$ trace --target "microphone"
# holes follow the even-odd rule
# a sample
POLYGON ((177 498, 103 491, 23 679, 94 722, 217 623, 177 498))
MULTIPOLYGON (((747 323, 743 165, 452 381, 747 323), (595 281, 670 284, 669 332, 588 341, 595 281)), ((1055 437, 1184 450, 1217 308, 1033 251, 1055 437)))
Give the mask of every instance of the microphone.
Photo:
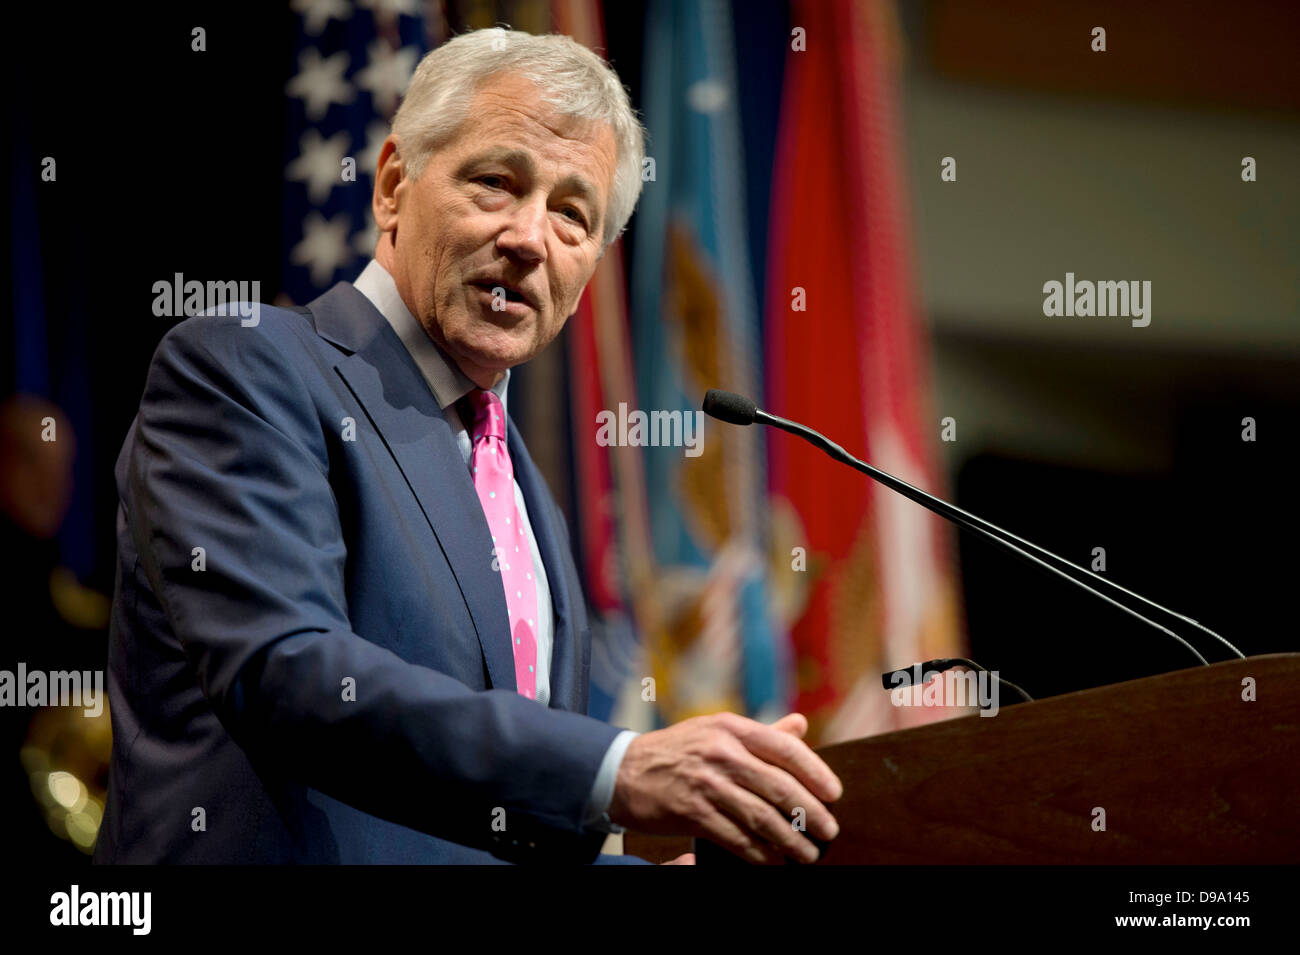
POLYGON ((704 413, 728 423, 746 426, 753 423, 758 410, 754 401, 734 393, 712 389, 706 393, 703 404, 704 413))
POLYGON ((851 455, 840 446, 807 426, 767 413, 745 396, 711 388, 704 397, 703 411, 718 420, 741 425, 756 423, 772 426, 802 438, 822 450, 834 459, 848 465, 953 523, 1009 551, 1017 557, 1082 589, 1175 640, 1193 654, 1201 664, 1208 665, 1208 661, 1181 636, 1061 569, 1067 567, 1086 575, 1094 581, 1137 600, 1143 604, 1195 627, 1217 640, 1240 658, 1246 658, 1243 653, 1221 636, 1194 620, 1167 608, 1114 582, 899 479, 851 455))

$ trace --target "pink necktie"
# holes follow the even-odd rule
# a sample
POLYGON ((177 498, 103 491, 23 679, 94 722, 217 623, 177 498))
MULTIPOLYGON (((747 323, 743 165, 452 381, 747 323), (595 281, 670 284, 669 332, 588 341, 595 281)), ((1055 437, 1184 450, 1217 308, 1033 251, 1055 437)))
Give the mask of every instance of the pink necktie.
POLYGON ((500 400, 494 392, 476 388, 465 399, 472 416, 472 450, 470 462, 472 478, 492 536, 494 563, 502 578, 510 626, 517 690, 528 698, 536 699, 537 630, 537 601, 531 549, 515 504, 513 470, 506 443, 505 414, 500 400))

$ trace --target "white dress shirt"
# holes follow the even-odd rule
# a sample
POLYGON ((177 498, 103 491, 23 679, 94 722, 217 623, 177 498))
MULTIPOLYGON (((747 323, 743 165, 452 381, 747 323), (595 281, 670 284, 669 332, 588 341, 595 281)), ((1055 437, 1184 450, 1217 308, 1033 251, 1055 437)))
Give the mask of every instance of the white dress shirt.
MULTIPOLYGON (((391 325, 426 380, 452 431, 468 472, 472 449, 472 439, 455 405, 476 386, 436 344, 412 314, 402 298, 391 275, 373 258, 353 284, 369 300, 391 325)), ((550 668, 553 656, 554 630, 553 612, 548 578, 517 479, 514 483, 515 504, 530 546, 537 594, 537 621, 536 701, 546 706, 550 698, 550 668)), ((615 779, 627 746, 638 733, 625 729, 612 742, 599 769, 588 805, 585 822, 592 828, 603 831, 621 832, 622 828, 611 823, 605 813, 612 798, 615 779)), ((507 393, 510 373, 508 369, 502 379, 491 389, 501 401, 508 418, 507 393)), ((508 631, 502 630, 503 639, 508 640, 508 631)))

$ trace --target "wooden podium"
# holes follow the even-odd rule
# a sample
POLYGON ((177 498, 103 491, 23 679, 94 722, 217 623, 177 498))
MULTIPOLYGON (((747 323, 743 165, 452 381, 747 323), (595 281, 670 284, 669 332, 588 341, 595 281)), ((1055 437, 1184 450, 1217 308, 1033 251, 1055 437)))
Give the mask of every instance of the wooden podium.
MULTIPOLYGON (((831 807, 842 829, 818 864, 1220 864, 1300 863, 1300 654, 1261 655, 1004 707, 992 718, 976 714, 822 748, 817 751, 844 782, 845 796, 831 807), (1094 828, 1097 808, 1104 810, 1105 831, 1094 828), (1242 697, 1253 680, 1253 702, 1242 697)), ((684 844, 661 848, 628 832, 624 851, 649 857, 685 850, 684 844)), ((696 840, 697 864, 745 864, 713 844, 696 840)))

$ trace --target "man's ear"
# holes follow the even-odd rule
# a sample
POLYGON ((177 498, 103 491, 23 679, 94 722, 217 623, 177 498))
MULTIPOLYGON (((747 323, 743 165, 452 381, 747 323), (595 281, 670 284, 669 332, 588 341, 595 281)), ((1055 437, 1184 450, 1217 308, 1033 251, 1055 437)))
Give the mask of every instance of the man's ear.
POLYGON ((403 161, 397 151, 397 144, 394 136, 390 133, 382 144, 377 166, 374 190, 372 196, 372 210, 377 228, 381 232, 393 231, 397 228, 398 190, 401 183, 405 181, 405 169, 403 161))

